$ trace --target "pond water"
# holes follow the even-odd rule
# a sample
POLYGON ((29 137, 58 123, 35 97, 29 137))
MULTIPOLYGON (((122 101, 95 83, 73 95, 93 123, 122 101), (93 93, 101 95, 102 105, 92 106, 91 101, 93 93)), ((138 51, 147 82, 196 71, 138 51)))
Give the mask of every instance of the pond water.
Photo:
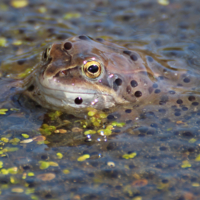
MULTIPOLYGON (((175 106, 172 102, 169 106, 161 105, 147 108, 145 112, 140 112, 136 118, 129 114, 134 111, 124 110, 120 108, 111 114, 100 112, 86 120, 77 118, 69 114, 48 110, 42 107, 22 94, 11 95, 11 101, 5 102, 0 110, 0 199, 10 200, 14 199, 37 200, 43 199, 62 200, 118 200, 122 199, 139 200, 191 200, 200 199, 200 134, 199 129, 200 119, 199 90, 198 86, 200 61, 199 57, 200 47, 200 2, 196 0, 137 0, 133 1, 105 0, 84 1, 48 0, 31 0, 27 1, 1 0, 0 5, 0 67, 1 77, 20 79, 29 74, 39 61, 45 48, 56 41, 60 42, 70 37, 78 35, 87 35, 93 38, 100 38, 155 58, 163 57, 167 60, 184 61, 186 68, 179 64, 178 68, 192 71, 195 78, 191 81, 190 104, 181 105, 180 101, 175 106), (104 129, 104 134, 100 130, 104 129)), ((183 92, 187 93, 185 87, 183 92)))

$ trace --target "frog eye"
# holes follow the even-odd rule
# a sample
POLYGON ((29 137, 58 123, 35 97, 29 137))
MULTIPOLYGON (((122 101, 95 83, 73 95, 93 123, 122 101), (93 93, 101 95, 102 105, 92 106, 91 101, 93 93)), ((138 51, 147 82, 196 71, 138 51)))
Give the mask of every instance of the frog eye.
POLYGON ((43 51, 42 58, 43 61, 47 61, 49 59, 50 55, 48 54, 50 54, 51 46, 47 48, 43 51))
POLYGON ((100 76, 101 72, 101 64, 99 62, 95 61, 88 61, 85 65, 84 63, 83 70, 87 77, 92 78, 96 78, 100 76))

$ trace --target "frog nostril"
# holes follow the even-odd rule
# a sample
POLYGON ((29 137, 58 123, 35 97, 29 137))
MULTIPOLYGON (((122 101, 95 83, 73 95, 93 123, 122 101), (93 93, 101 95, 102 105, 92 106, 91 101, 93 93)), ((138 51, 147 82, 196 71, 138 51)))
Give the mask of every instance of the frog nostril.
POLYGON ((73 101, 77 104, 81 104, 83 101, 81 97, 78 97, 73 101))
POLYGON ((119 78, 118 77, 115 81, 115 83, 118 85, 116 86, 120 86, 122 84, 122 80, 119 78))
POLYGON ((28 87, 28 91, 32 92, 34 89, 34 85, 32 85, 28 87))
POLYGON ((64 45, 65 50, 68 50, 72 48, 72 44, 70 42, 66 42, 64 45))

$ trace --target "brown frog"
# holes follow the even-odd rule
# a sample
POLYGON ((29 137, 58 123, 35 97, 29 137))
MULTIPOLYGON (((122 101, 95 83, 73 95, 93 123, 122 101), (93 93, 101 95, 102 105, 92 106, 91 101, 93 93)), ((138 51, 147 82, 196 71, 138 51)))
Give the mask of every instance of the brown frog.
POLYGON ((23 80, 14 81, 12 80, 7 80, 9 83, 6 88, 1 89, 1 96, 5 98, 14 92, 23 92, 38 103, 43 107, 69 113, 79 117, 86 112, 88 107, 92 107, 100 110, 109 109, 113 111, 114 108, 129 110, 128 113, 133 109, 136 117, 138 114, 138 109, 148 110, 156 106, 157 110, 173 106, 186 111, 190 106, 193 109, 198 107, 197 95, 199 91, 197 87, 199 83, 198 72, 194 70, 188 71, 186 63, 180 59, 166 59, 158 55, 148 54, 142 50, 129 50, 125 48, 111 43, 99 38, 95 39, 82 35, 70 38, 60 43, 54 43, 45 50, 42 55, 41 61, 38 66, 32 74, 23 80), (13 89, 11 92, 9 88, 13 89))

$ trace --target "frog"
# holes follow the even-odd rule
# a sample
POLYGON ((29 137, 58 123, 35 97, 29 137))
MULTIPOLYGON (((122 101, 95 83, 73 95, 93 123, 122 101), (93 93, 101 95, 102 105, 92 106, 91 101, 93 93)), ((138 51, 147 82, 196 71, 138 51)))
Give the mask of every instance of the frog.
POLYGON ((117 109, 124 117, 124 113, 131 118, 136 118, 143 114, 152 110, 156 110, 162 117, 168 112, 175 117, 179 116, 182 111, 187 115, 188 110, 197 110, 199 105, 198 101, 199 87, 199 71, 194 69, 189 70, 186 62, 182 59, 167 59, 166 57, 141 50, 130 49, 99 38, 94 39, 85 35, 79 35, 67 39, 61 42, 55 42, 46 48, 41 55, 41 60, 31 74, 22 80, 15 80, 2 78, 1 83, 6 87, 2 87, 0 93, 4 102, 10 96, 17 93, 23 93, 43 107, 49 109, 71 114, 78 117, 84 117, 88 111, 88 107, 109 112, 115 112, 117 109))

